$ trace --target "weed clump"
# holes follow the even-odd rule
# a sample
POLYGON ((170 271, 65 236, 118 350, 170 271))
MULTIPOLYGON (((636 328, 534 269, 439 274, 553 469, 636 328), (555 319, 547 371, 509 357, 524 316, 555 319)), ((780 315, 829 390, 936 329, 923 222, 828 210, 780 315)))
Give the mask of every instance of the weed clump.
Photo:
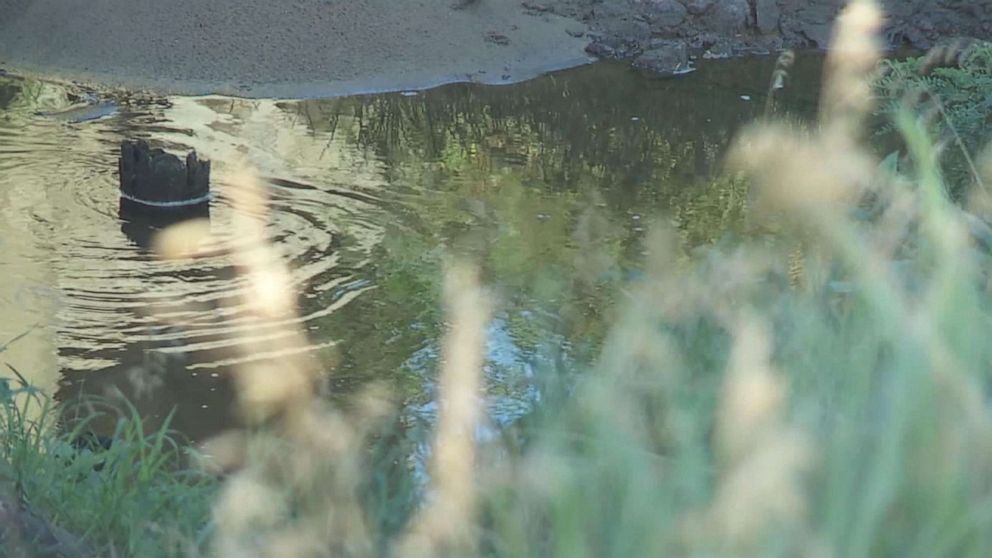
POLYGON ((133 408, 119 416, 113 437, 100 438, 87 429, 90 423, 104 413, 89 408, 78 421, 73 407, 56 407, 44 393, 28 384, 20 373, 8 365, 13 378, 0 378, 0 519, 0 556, 195 556, 210 531, 210 502, 217 489, 216 480, 189 467, 185 454, 166 427, 154 432, 146 432, 141 419, 133 408))

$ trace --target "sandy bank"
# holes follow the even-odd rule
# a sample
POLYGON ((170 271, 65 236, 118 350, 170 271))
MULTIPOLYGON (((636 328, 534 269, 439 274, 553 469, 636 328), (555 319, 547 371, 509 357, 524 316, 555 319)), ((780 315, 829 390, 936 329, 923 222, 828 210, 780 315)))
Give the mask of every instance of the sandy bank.
POLYGON ((525 79, 549 70, 587 62, 583 49, 587 41, 573 36, 584 30, 580 23, 546 14, 527 14, 518 0, 478 0, 455 10, 450 0, 0 0, 0 65, 6 69, 127 87, 188 94, 221 93, 260 97, 319 97, 371 91, 417 89, 452 81, 503 83, 525 79))

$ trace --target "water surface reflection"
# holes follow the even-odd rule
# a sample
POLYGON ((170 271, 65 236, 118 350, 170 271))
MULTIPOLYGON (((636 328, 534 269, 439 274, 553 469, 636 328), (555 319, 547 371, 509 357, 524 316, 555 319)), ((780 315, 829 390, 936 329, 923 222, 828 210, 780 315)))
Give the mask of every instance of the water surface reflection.
MULTIPOLYGON (((739 126, 759 114, 773 60, 705 64, 685 80, 651 80, 617 64, 594 65, 511 86, 487 87, 460 84, 414 95, 395 94, 308 101, 245 100, 219 97, 97 100, 64 87, 0 77, 0 277, 0 304, 7 319, 0 329, 0 341, 37 322, 39 326, 8 357, 44 385, 59 372, 58 397, 68 400, 83 392, 128 396, 148 417, 161 417, 176 406, 175 427, 197 439, 236 421, 227 371, 248 359, 280 358, 242 348, 263 345, 276 331, 259 330, 236 302, 246 285, 223 250, 195 262, 160 262, 117 214, 116 161, 120 140, 141 138, 171 150, 194 149, 214 162, 217 197, 212 203, 210 228, 219 246, 232 241, 233 208, 223 192, 245 160, 258 169, 271 193, 268 237, 293 268, 291 289, 302 309, 298 322, 311 339, 307 354, 327 375, 330 394, 341 397, 372 380, 386 381, 414 414, 430 419, 440 332, 439 273, 444 257, 463 254, 478 262, 498 296, 498 315, 491 327, 486 378, 491 418, 498 424, 512 421, 539 400, 540 354, 582 360, 593 354, 610 321, 620 284, 637 274, 641 240, 651 220, 661 215, 678 226, 688 247, 747 231, 743 185, 718 177, 720 155, 739 126)), ((784 100, 798 114, 812 110, 820 63, 810 58, 799 65, 784 100)))

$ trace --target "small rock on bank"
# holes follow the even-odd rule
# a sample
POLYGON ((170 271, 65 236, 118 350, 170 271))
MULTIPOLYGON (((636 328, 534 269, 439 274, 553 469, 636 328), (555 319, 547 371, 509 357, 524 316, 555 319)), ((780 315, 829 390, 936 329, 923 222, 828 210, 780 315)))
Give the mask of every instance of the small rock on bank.
POLYGON ((651 72, 661 76, 671 76, 689 73, 693 70, 688 54, 688 49, 685 43, 681 41, 656 41, 651 44, 651 48, 636 58, 632 64, 634 68, 651 72))

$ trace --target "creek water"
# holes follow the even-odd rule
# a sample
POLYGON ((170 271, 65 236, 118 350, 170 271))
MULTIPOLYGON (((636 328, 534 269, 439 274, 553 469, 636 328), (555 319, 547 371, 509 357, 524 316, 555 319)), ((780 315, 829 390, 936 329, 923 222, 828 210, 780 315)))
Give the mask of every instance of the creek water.
MULTIPOLYGON (((146 418, 160 419, 175 409, 172 427, 197 440, 238 422, 230 371, 252 359, 274 357, 246 350, 280 332, 253 329, 236 297, 246 286, 223 253, 184 263, 161 261, 148 246, 148 231, 119 219, 116 163, 121 140, 140 138, 178 153, 191 149, 214 162, 216 196, 211 205, 210 232, 220 242, 231 241, 232 204, 223 193, 232 170, 248 161, 269 190, 268 238, 291 268, 291 280, 283 287, 299 301, 297 324, 309 341, 301 350, 325 373, 329 395, 344 402, 360 387, 379 380, 396 394, 410 414, 430 420, 434 407, 434 385, 444 321, 440 288, 443 261, 454 255, 477 263, 495 296, 495 314, 489 329, 484 384, 489 420, 496 425, 511 422, 539 403, 543 362, 590 362, 621 304, 624 283, 637 276, 644 236, 658 218, 674 225, 687 249, 746 231, 746 187, 721 175, 720 157, 740 127, 763 113, 773 58, 703 62, 696 73, 677 79, 653 79, 618 64, 596 64, 509 86, 451 85, 428 91, 297 101, 202 97, 157 98, 115 94, 11 77, 0 77, 0 316, 0 344, 27 331, 0 358, 64 402, 85 393, 128 398, 146 418), (135 380, 150 368, 154 382, 135 380)), ((801 116, 815 109, 821 61, 801 56, 782 98, 783 106, 801 116)))

